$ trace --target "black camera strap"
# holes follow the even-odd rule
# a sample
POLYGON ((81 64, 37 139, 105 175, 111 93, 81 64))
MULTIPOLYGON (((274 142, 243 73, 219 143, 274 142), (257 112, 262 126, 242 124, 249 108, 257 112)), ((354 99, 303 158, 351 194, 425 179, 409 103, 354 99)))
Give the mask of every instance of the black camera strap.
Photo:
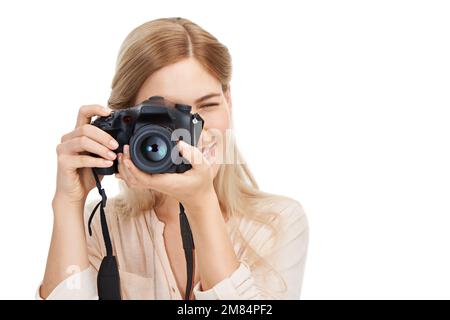
POLYGON ((100 207, 100 219, 103 238, 106 250, 106 255, 102 261, 98 272, 97 281, 98 295, 100 300, 121 300, 120 287, 120 279, 118 269, 117 261, 115 256, 113 256, 112 246, 104 210, 107 201, 107 197, 105 192, 101 185, 100 181, 94 167, 92 170, 96 183, 97 188, 102 198, 100 202, 95 206, 88 220, 88 227, 89 235, 92 236, 91 222, 98 207, 100 207))
MULTIPOLYGON (((100 219, 103 238, 106 250, 106 255, 102 261, 98 272, 97 281, 98 295, 100 300, 121 300, 120 287, 120 280, 117 262, 116 258, 113 254, 112 246, 104 210, 107 201, 107 197, 96 172, 92 169, 98 191, 102 198, 100 202, 95 206, 88 220, 88 227, 89 235, 92 236, 92 230, 91 226, 92 220, 98 208, 100 207, 100 219)), ((179 202, 180 214, 180 225, 183 247, 185 254, 187 274, 187 280, 184 300, 190 300, 191 293, 193 288, 193 283, 195 256, 195 248, 191 230, 183 205, 179 202)))
POLYGON ((187 279, 184 300, 190 300, 191 293, 193 288, 194 265, 195 259, 195 248, 191 230, 183 205, 182 205, 180 201, 179 205, 180 209, 180 225, 183 247, 185 255, 186 263, 187 275, 187 279))

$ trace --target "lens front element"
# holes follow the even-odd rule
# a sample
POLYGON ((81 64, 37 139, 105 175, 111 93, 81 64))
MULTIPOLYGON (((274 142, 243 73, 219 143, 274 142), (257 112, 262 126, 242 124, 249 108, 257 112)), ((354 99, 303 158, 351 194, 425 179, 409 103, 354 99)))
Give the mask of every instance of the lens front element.
POLYGON ((150 136, 146 140, 145 139, 141 145, 141 151, 146 159, 147 159, 154 162, 161 161, 166 156, 168 151, 168 147, 164 140, 157 136, 150 136))

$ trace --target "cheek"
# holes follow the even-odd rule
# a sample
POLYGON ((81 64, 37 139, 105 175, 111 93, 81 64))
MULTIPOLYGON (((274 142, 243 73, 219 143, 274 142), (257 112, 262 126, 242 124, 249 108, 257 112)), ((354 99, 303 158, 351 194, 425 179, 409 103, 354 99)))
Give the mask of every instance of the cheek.
POLYGON ((230 116, 227 110, 225 109, 221 109, 223 110, 219 110, 212 112, 208 113, 210 114, 205 113, 205 114, 201 116, 204 118, 205 122, 204 129, 207 131, 211 129, 213 129, 210 131, 219 131, 223 133, 225 133, 228 128, 229 128, 230 124, 230 116))
POLYGON ((226 142, 227 130, 230 126, 230 115, 226 109, 220 110, 215 110, 208 113, 200 114, 205 121, 204 129, 201 136, 202 143, 207 144, 214 140, 217 144, 214 157, 213 164, 213 176, 215 177, 219 171, 220 167, 224 162, 226 152, 225 150, 226 142))
POLYGON ((230 126, 230 116, 226 110, 221 110, 219 111, 213 113, 215 114, 208 115, 206 116, 204 129, 213 133, 213 131, 216 135, 218 133, 223 135, 224 136, 227 130, 230 126))
POLYGON ((219 136, 224 137, 228 128, 230 127, 230 116, 226 109, 221 110, 213 111, 206 113, 200 114, 205 122, 201 136, 201 138, 206 142, 212 140, 214 137, 214 140, 221 140, 219 136))

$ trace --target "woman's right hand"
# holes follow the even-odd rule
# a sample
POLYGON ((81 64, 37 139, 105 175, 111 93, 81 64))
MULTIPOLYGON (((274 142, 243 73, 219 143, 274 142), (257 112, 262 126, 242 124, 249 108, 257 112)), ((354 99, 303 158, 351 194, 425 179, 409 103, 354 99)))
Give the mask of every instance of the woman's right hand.
MULTIPOLYGON (((92 167, 104 168, 111 167, 117 155, 112 151, 118 147, 117 141, 110 135, 104 131, 90 124, 92 116, 108 116, 112 110, 108 108, 98 105, 89 105, 80 107, 75 129, 61 137, 61 142, 56 148, 58 160, 56 189, 54 201, 57 199, 62 199, 66 202, 83 205, 90 190, 95 187, 95 182, 92 172, 92 167), (95 154, 101 157, 95 157, 88 154, 91 153, 95 154)), ((102 175, 98 178, 102 179, 102 175)))

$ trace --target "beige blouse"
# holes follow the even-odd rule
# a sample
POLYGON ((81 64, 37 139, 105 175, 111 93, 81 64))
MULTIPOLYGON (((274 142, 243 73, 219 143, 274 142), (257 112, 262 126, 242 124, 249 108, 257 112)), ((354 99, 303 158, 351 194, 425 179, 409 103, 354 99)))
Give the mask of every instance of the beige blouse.
MULTIPOLYGON (((265 253, 270 244, 270 232, 268 228, 248 219, 242 219, 232 227, 231 218, 227 223, 227 228, 237 256, 241 263, 237 270, 209 290, 201 291, 199 282, 195 285, 193 292, 196 299, 299 299, 301 290, 308 245, 308 223, 302 206, 294 200, 285 199, 268 202, 264 205, 271 206, 275 212, 279 212, 280 226, 279 237, 274 249, 269 254, 265 253), (246 250, 241 250, 242 244, 236 237, 236 224, 243 236, 259 254, 264 256, 271 267, 271 272, 262 266, 250 267, 246 261, 246 250)), ((182 299, 170 265, 164 242, 163 234, 165 226, 152 209, 136 217, 116 216, 112 210, 114 198, 110 198, 107 203, 105 210, 113 246, 113 250, 118 262, 122 299, 182 299)), ((96 283, 97 272, 101 262, 106 253, 102 237, 99 211, 92 222, 93 237, 86 235, 90 264, 88 268, 65 279, 51 292, 47 299, 98 299, 96 283)), ((85 209, 85 221, 91 212, 94 204, 88 204, 85 209)), ((38 288, 36 298, 41 299, 38 288)))

